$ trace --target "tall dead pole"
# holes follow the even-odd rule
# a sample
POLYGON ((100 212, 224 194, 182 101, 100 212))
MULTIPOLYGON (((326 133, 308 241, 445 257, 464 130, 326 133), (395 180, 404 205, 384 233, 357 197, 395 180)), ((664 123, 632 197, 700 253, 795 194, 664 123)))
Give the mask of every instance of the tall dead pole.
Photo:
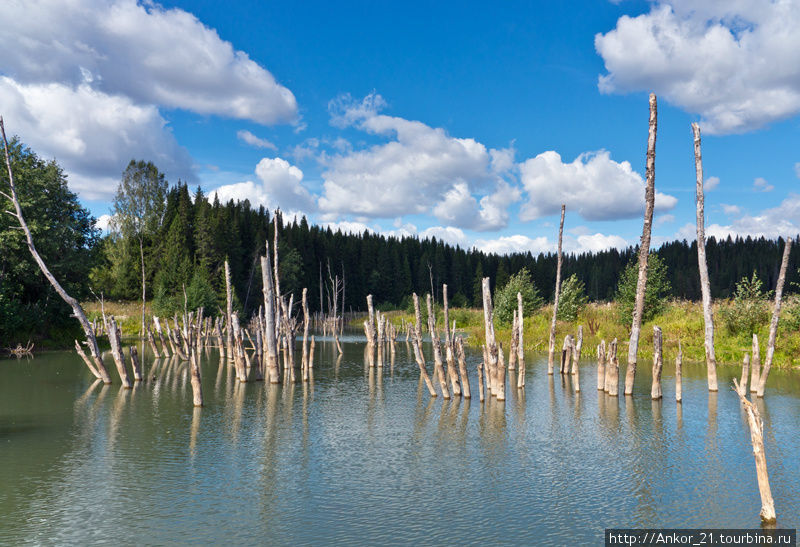
POLYGON ((62 299, 72 308, 74 316, 78 319, 84 331, 89 349, 93 359, 95 368, 90 370, 106 384, 111 384, 111 379, 103 362, 94 331, 78 301, 68 294, 51 272, 39 254, 35 247, 31 232, 24 218, 16 192, 16 188, 10 159, 9 148, 4 128, 3 119, 0 115, 0 132, 2 136, 6 165, 9 177, 10 195, 4 192, 0 192, 14 204, 15 212, 7 211, 10 215, 15 217, 25 235, 28 248, 35 261, 44 275, 62 299))
POLYGON ((261 257, 262 279, 264 302, 265 324, 264 334, 266 350, 266 362, 268 375, 270 383, 275 384, 279 382, 279 376, 277 346, 276 328, 275 301, 274 288, 270 263, 269 243, 267 240, 266 245, 266 255, 261 257))
POLYGON ((648 263, 655 195, 654 181, 655 177, 655 153, 657 126, 657 104, 656 95, 651 93, 649 99, 649 128, 646 163, 646 177, 645 210, 642 235, 639 252, 639 267, 636 296, 628 352, 628 361, 624 395, 632 395, 638 354, 638 348, 644 305, 648 263))
POLYGON ((552 375, 554 368, 555 343, 556 333, 557 312, 558 308, 561 283, 562 251, 562 242, 565 213, 565 204, 561 205, 561 214, 558 241, 557 261, 556 282, 555 289, 554 306, 550 329, 548 359, 548 374, 552 375))
POLYGON ((714 342, 714 328, 712 306, 712 302, 706 256, 704 222, 704 182, 701 151, 701 142, 700 129, 698 123, 691 123, 694 137, 694 149, 696 173, 696 205, 697 239, 698 262, 701 285, 702 299, 705 328, 705 351, 707 370, 708 387, 709 391, 718 391, 714 342))
POLYGON ((787 238, 785 245, 775 293, 775 298, 770 326, 768 342, 763 369, 760 374, 757 392, 757 397, 763 397, 768 376, 771 366, 774 354, 778 323, 780 312, 783 288, 785 283, 786 272, 792 243, 792 238, 787 238))

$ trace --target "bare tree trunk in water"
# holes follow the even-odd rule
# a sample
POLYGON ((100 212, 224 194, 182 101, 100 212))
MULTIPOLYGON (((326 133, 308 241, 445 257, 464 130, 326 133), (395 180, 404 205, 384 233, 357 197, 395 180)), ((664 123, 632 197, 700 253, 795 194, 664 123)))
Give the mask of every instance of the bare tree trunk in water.
POLYGON ((548 360, 548 374, 553 375, 554 366, 555 344, 556 334, 556 322, 560 291, 561 281, 562 251, 562 245, 563 229, 565 214, 565 204, 562 203, 558 242, 556 281, 553 313, 550 330, 548 360))
POLYGON ((757 395, 759 397, 763 397, 768 376, 771 366, 774 354, 777 329, 781 306, 782 295, 792 242, 792 238, 787 238, 785 245, 778 279, 775 294, 775 299, 770 327, 768 343, 764 363, 764 367, 760 374, 757 395))
POLYGON ((694 147, 696 171, 696 204, 697 238, 698 261, 701 284, 702 298, 705 329, 705 350, 707 369, 708 387, 709 391, 718 391, 714 342, 714 328, 712 308, 712 302, 706 256, 704 224, 704 205, 703 170, 702 163, 700 129, 698 123, 693 123, 692 128, 694 136, 694 147))
POLYGON ((641 327, 647 278, 647 272, 655 196, 654 180, 655 176, 655 151, 657 127, 657 103, 655 94, 650 93, 649 102, 649 130, 646 165, 646 175, 645 210, 643 228, 639 252, 639 268, 636 297, 628 353, 628 361, 624 395, 632 395, 638 355, 638 345, 641 327))
POLYGON ((12 216, 16 217, 25 235, 28 248, 32 256, 42 272, 61 298, 70 306, 84 331, 89 349, 93 359, 95 367, 104 384, 111 384, 111 379, 103 362, 94 330, 88 320, 80 304, 66 292, 50 271, 36 249, 33 240, 32 235, 24 218, 19 201, 17 197, 13 173, 11 165, 7 141, 2 117, 0 115, 0 127, 4 148, 6 165, 9 177, 10 195, 1 192, 14 204, 15 212, 9 212, 12 216))

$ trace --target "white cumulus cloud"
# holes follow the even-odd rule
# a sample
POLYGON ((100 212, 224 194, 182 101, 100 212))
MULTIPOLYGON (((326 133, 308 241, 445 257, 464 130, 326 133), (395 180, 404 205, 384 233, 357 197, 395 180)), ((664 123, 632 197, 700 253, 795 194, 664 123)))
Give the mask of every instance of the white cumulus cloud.
MULTIPOLYGON (((715 223, 707 226, 705 232, 707 237, 713 236, 718 239, 738 236, 747 237, 745 236, 772 238, 794 236, 800 233, 800 194, 789 194, 777 207, 765 209, 756 214, 743 214, 741 208, 734 206, 722 206, 727 215, 736 217, 728 224, 721 224, 715 223)), ((676 238, 692 240, 696 237, 695 224, 686 224, 676 234, 676 238)))
POLYGON ((711 191, 717 188, 720 182, 719 177, 713 176, 707 177, 704 182, 703 187, 705 191, 711 191))
POLYGON ((258 137, 248 130, 239 130, 237 133, 237 138, 249 145, 258 148, 262 148, 274 150, 277 150, 277 146, 268 140, 258 137))
MULTIPOLYGON (((645 183, 641 176, 633 170, 628 161, 618 162, 611 159, 608 151, 601 151, 581 154, 572 163, 564 163, 560 155, 554 151, 544 152, 520 165, 521 180, 529 199, 522 204, 520 218, 527 221, 548 215, 559 213, 562 202, 566 204, 568 212, 577 213, 586 220, 609 220, 638 217, 644 213, 644 203, 645 183)), ((672 209, 678 201, 675 197, 656 191, 655 211, 664 211, 672 209)))
POLYGON ((769 192, 774 190, 774 185, 769 184, 763 177, 757 177, 754 181, 753 185, 753 189, 758 192, 769 192))
POLYGON ((508 150, 494 150, 473 139, 451 137, 443 129, 431 127, 421 122, 379 114, 386 104, 382 96, 372 93, 358 102, 345 94, 330 103, 331 123, 342 128, 352 126, 369 134, 385 138, 388 142, 356 150, 346 149, 341 153, 324 157, 324 192, 318 204, 325 213, 338 215, 349 214, 375 218, 390 218, 411 214, 423 214, 432 210, 439 220, 454 227, 478 230, 494 230, 505 226, 508 221, 508 206, 519 198, 519 191, 500 176, 513 167, 513 152, 508 150))
MULTIPOLYGON (((541 253, 553 253, 557 251, 557 240, 551 240, 544 236, 532 238, 521 234, 510 235, 492 239, 477 239, 473 246, 485 252, 501 254, 524 253, 530 252, 535 255, 541 253)), ((586 234, 577 236, 565 235, 562 242, 563 251, 569 253, 599 252, 612 248, 623 249, 631 245, 623 238, 616 235, 608 235, 600 233, 586 234)))
POLYGON ((671 0, 666 2, 654 2, 649 12, 636 17, 622 16, 612 31, 595 35, 595 48, 604 61, 607 72, 598 79, 601 92, 653 91, 688 112, 700 114, 705 132, 719 134, 745 132, 797 114, 800 110, 800 65, 797 61, 800 48, 800 2, 780 0, 671 0))

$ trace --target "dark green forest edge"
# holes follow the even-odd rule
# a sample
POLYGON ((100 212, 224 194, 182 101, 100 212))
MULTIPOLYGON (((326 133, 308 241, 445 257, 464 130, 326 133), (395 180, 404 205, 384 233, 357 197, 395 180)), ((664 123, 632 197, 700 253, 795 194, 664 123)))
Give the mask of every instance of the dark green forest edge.
MULTIPOLYGON (((327 310, 326 288, 319 289, 331 274, 345 279, 345 311, 363 310, 369 293, 383 310, 409 309, 411 292, 433 293, 439 303, 443 282, 449 286, 450 307, 465 308, 481 306, 480 281, 487 276, 493 281, 501 339, 507 328, 503 301, 512 291, 526 290, 526 349, 545 349, 556 270, 556 254, 519 253, 503 256, 452 246, 435 239, 389 237, 373 233, 349 234, 310 224, 303 218, 291 220, 250 203, 209 201, 199 187, 193 194, 182 181, 171 186, 153 164, 133 161, 125 171, 115 204, 116 210, 125 212, 125 196, 146 180, 154 204, 138 225, 119 225, 104 236, 90 214, 68 188, 65 174, 55 161, 45 161, 14 138, 10 151, 21 204, 40 254, 69 293, 88 303, 102 294, 106 301, 130 301, 127 334, 138 334, 142 258, 143 254, 149 313, 170 316, 184 307, 184 286, 190 310, 203 305, 207 314, 218 314, 224 301, 223 262, 230 260, 235 307, 249 317, 261 303, 260 255, 264 253, 265 241, 278 231, 282 291, 298 294, 307 286, 311 311, 327 310)), ((706 248, 717 329, 717 354, 724 362, 739 362, 754 331, 765 337, 769 315, 769 296, 777 281, 784 240, 730 238, 718 241, 710 237, 706 248)), ((67 347, 80 335, 78 323, 35 265, 13 216, 0 216, 0 346, 7 347, 32 339, 41 347, 67 347)), ((559 313, 559 333, 574 332, 579 323, 588 327, 587 347, 595 339, 626 338, 633 298, 635 247, 564 256, 563 275, 566 281, 559 313)), ((688 358, 702 359, 702 320, 696 242, 673 241, 655 251, 645 320, 664 328, 668 349, 681 340, 688 358)), ((800 350, 800 289, 797 265, 799 248, 795 246, 791 253, 775 364, 791 365, 800 350)), ((462 310, 459 323, 469 330, 478 315, 462 310)))

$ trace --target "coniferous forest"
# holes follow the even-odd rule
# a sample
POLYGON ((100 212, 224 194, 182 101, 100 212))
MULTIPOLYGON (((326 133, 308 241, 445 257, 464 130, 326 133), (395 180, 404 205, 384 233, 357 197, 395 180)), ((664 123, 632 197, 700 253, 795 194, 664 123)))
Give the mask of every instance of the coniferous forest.
MULTIPOLYGON (((223 263, 229 259, 237 308, 249 316, 261 302, 259 258, 264 252, 266 238, 272 241, 277 223, 282 290, 297 293, 307 286, 311 311, 329 300, 324 287, 329 275, 345 279, 344 310, 363 310, 366 295, 372 294, 378 306, 407 307, 410 293, 440 292, 443 283, 448 284, 452 306, 480 306, 480 279, 489 276, 495 289, 524 267, 529 270, 540 296, 552 301, 556 266, 556 253, 498 255, 457 247, 435 239, 397 238, 369 232, 350 234, 311 224, 304 218, 285 218, 262 207, 254 208, 248 201, 221 203, 207 198, 199 187, 193 193, 186 184, 178 182, 166 190, 163 214, 151 231, 141 238, 148 298, 155 313, 168 314, 184 306, 184 287, 190 309, 203 305, 208 313, 215 314, 224 300, 223 263)), ((16 141, 12 145, 12 156, 22 202, 43 258, 79 298, 90 299, 101 294, 108 300, 137 300, 141 298, 140 240, 113 229, 104 236, 92 225, 91 216, 68 187, 65 175, 55 161, 45 161, 16 141)), ((71 328, 69 312, 33 263, 14 219, 7 215, 0 219, 0 239, 4 248, 0 258, 0 339, 4 345, 32 333, 46 333, 71 328)), ((755 272, 768 290, 775 288, 783 244, 780 240, 730 238, 718 241, 711 237, 707 244, 708 265, 713 298, 730 298, 738 280, 755 272)), ((613 299, 622 269, 637 256, 635 247, 564 256, 563 278, 575 274, 585 285, 587 297, 595 302, 613 299)), ((656 252, 666 263, 672 298, 700 300, 696 242, 676 241, 662 245, 656 252)), ((789 266, 788 291, 797 292, 797 247, 793 248, 789 266)))

